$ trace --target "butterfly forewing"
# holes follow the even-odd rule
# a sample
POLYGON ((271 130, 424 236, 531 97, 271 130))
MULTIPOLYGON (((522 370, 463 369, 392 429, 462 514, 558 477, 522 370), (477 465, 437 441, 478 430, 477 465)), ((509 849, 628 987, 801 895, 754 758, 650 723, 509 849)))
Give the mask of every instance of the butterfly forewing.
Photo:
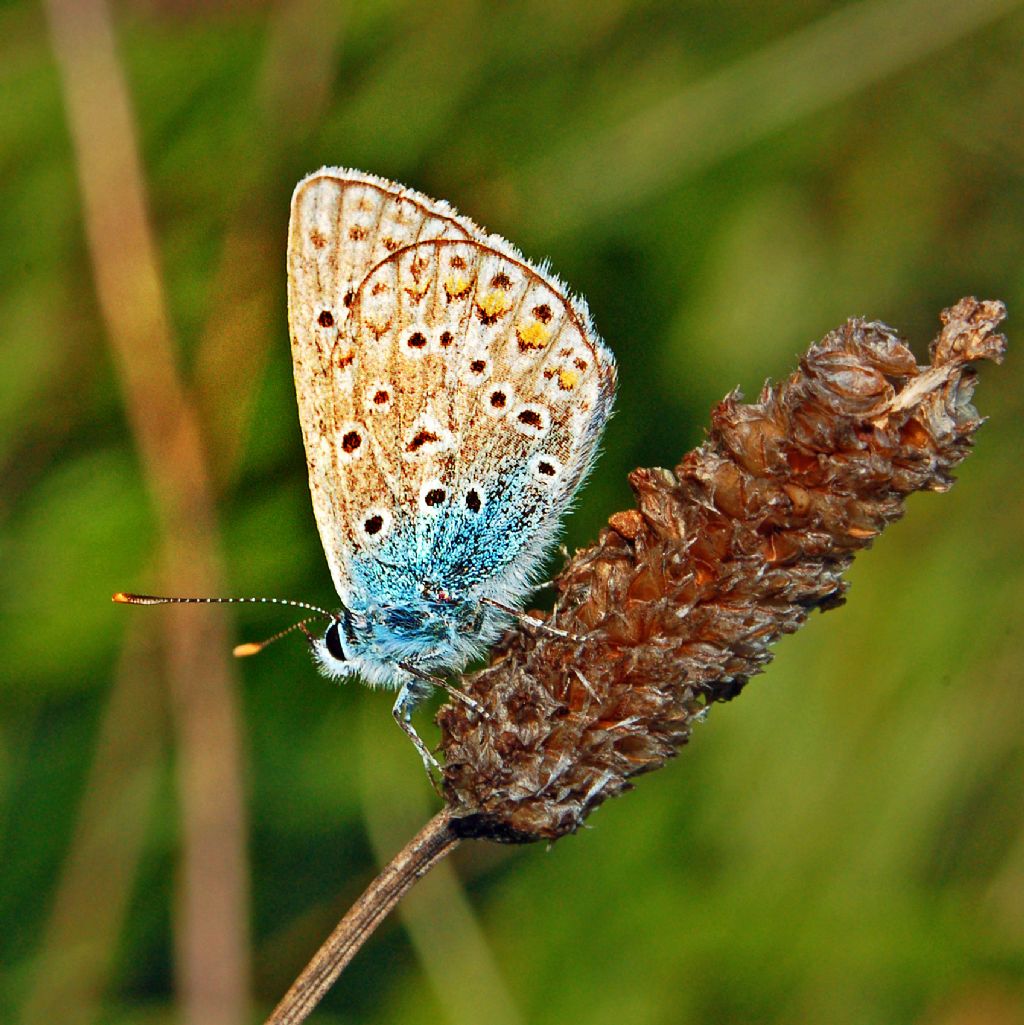
POLYGON ((339 593, 347 603, 369 578, 358 567, 367 560, 397 569, 395 591, 518 600, 572 493, 591 464, 615 387, 614 359, 593 330, 585 305, 568 297, 563 287, 497 236, 488 236, 444 206, 394 187, 325 173, 299 186, 293 207, 290 305, 296 378, 316 519, 339 593))

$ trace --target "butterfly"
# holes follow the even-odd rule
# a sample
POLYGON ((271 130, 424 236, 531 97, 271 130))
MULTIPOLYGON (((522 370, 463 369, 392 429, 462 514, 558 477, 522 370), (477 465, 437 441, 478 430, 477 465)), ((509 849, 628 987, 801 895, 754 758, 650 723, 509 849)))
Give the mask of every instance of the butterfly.
POLYGON ((446 204, 383 178, 354 170, 326 167, 299 181, 292 198, 288 242, 288 308, 294 375, 314 516, 340 605, 320 636, 309 635, 314 657, 324 675, 398 689, 393 715, 416 745, 429 771, 434 761, 410 724, 412 710, 441 680, 435 673, 461 669, 497 639, 530 593, 572 498, 594 462, 600 437, 611 412, 616 382, 615 359, 595 331, 585 301, 572 295, 545 265, 532 264, 508 240, 489 234, 446 204))

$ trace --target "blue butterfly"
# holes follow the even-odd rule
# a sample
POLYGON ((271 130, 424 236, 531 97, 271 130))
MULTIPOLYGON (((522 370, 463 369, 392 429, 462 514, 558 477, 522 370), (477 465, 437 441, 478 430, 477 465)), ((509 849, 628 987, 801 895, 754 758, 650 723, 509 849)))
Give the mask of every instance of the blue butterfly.
POLYGON ((409 723, 412 710, 438 680, 434 672, 459 669, 494 642, 527 598, 574 494, 594 462, 600 436, 611 411, 616 379, 615 358, 595 332, 586 306, 546 269, 530 263, 505 239, 485 232, 447 205, 384 179, 353 170, 325 168, 300 181, 293 195, 288 244, 289 319, 295 382, 315 518, 341 606, 321 636, 311 638, 315 658, 325 675, 399 689, 393 715, 414 741, 428 769, 435 763, 409 723))

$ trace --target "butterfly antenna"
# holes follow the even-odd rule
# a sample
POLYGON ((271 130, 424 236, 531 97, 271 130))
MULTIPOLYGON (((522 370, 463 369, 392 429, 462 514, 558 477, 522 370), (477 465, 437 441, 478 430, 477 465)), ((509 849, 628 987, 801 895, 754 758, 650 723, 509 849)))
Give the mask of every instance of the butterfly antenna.
MULTIPOLYGON (((334 613, 305 602, 276 598, 244 597, 180 597, 158 596, 121 592, 116 592, 112 597, 113 602, 122 604, 141 605, 180 604, 273 604, 305 609, 330 620, 339 618, 334 613)), ((306 626, 312 617, 308 617, 261 642, 247 642, 235 646, 232 653, 237 657, 244 657, 256 654, 275 641, 299 628, 311 640, 311 635, 306 626)))
POLYGON ((111 596, 114 603, 137 605, 181 604, 275 604, 305 609, 331 620, 336 619, 336 615, 320 607, 304 602, 286 599, 261 597, 178 597, 158 596, 121 592, 117 592, 111 596))
POLYGON ((296 630, 301 630, 309 640, 314 640, 306 624, 311 620, 305 619, 282 630, 270 637, 260 642, 247 642, 235 646, 232 652, 235 657, 245 657, 257 654, 271 644, 296 630))
MULTIPOLYGON (((327 619, 338 619, 337 615, 308 602, 294 602, 286 598, 166 598, 158 594, 133 594, 120 589, 110 600, 120 605, 287 605, 294 609, 305 609, 327 619)), ((301 623, 289 626, 285 633, 309 622, 309 619, 303 619, 301 623)), ((267 641, 264 646, 272 643, 267 641)), ((278 640, 271 637, 271 641, 278 640)))

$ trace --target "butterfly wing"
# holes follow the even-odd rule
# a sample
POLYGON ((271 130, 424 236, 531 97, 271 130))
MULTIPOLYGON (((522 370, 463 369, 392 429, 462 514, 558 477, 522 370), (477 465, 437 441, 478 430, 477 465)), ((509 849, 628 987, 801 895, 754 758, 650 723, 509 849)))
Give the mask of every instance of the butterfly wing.
MULTIPOLYGON (((354 391, 358 369, 348 337, 348 323, 356 292, 372 268, 391 254, 423 239, 476 237, 483 234, 470 220, 458 216, 449 206, 385 180, 353 170, 324 168, 298 183, 292 201, 288 250, 289 319, 295 382, 307 461, 314 513, 334 582, 343 598, 349 589, 347 497, 351 492, 349 452, 345 450, 346 425, 359 420, 363 415, 354 391)), ((384 485, 365 461, 361 468, 366 487, 378 493, 384 485)))
POLYGON ((615 386, 615 360, 594 332, 586 307, 541 269, 530 264, 503 239, 493 237, 418 241, 379 261, 356 289, 345 325, 325 368, 329 431, 313 431, 322 450, 318 465, 330 468, 335 560, 362 594, 400 605, 422 595, 470 601, 487 595, 514 602, 526 589, 540 555, 557 530, 559 518, 594 459, 601 429, 608 417, 615 386))

